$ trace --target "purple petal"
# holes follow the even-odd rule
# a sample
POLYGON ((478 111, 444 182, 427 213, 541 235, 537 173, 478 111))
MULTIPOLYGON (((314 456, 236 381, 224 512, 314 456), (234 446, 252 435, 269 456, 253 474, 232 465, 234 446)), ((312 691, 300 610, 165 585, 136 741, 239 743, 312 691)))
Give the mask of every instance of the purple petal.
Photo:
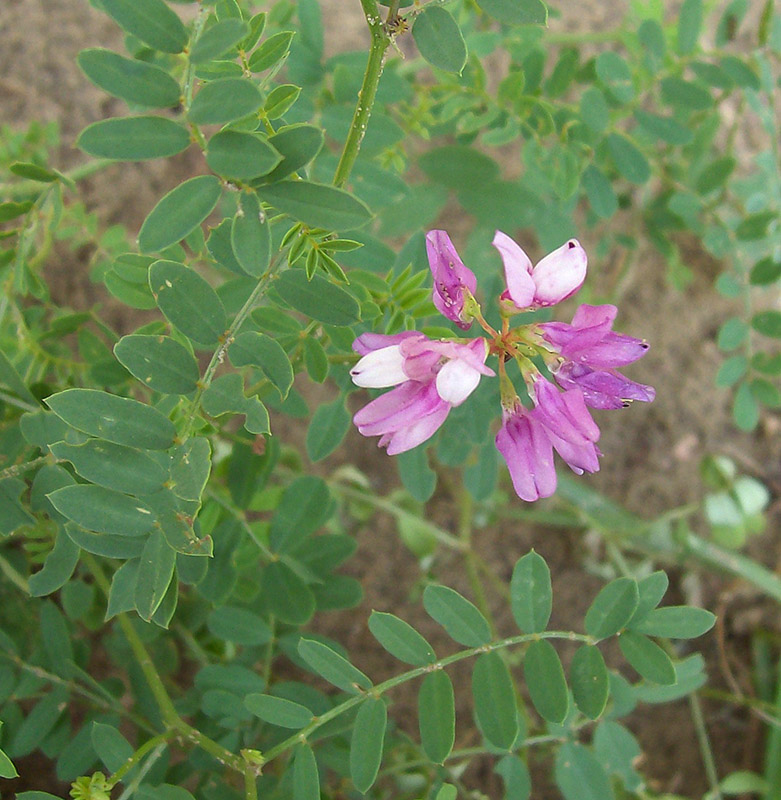
POLYGON ((507 416, 498 432, 495 440, 496 446, 506 462, 516 492, 521 499, 529 502, 552 495, 556 488, 556 475, 554 466, 552 445, 544 428, 533 420, 524 411, 507 416))
POLYGON ((631 401, 651 402, 655 397, 655 391, 652 387, 635 382, 614 371, 593 370, 577 364, 564 364, 556 375, 557 381, 565 388, 576 386, 582 391, 585 402, 591 407, 603 409, 614 409, 624 407, 631 401))
POLYGON ((475 274, 464 265, 446 232, 439 230, 429 231, 426 237, 426 246, 429 263, 433 278, 433 300, 436 307, 444 316, 465 329, 470 328, 471 320, 465 322, 462 318, 464 303, 464 288, 474 295, 477 284, 475 274))
POLYGON ((598 427, 591 417, 579 388, 562 392, 549 382, 541 378, 535 385, 535 396, 536 406, 533 415, 557 436, 577 445, 584 445, 598 440, 600 431, 598 427))
POLYGON ((396 334, 390 335, 368 332, 361 335, 354 340, 352 347, 354 351, 361 355, 387 347, 400 344, 401 342, 413 337, 425 337, 417 331, 406 331, 396 334))
MULTIPOLYGON (((420 408, 420 404, 426 402, 425 391, 430 384, 409 381, 374 399, 356 413, 353 418, 354 423, 362 434, 367 436, 380 435, 395 427, 397 418, 404 418, 405 414, 410 413, 414 416, 416 409, 420 408)), ((427 413, 430 409, 426 408, 423 413, 427 413)))
POLYGON ((587 268, 587 255, 576 239, 572 239, 543 258, 534 268, 532 276, 535 287, 534 300, 537 305, 546 306, 557 304, 577 292, 585 280, 587 268))
POLYGON ((410 425, 399 430, 381 440, 380 446, 387 446, 387 455, 396 455, 411 449, 417 446, 431 437, 445 421, 450 409, 450 405, 442 401, 438 406, 433 409, 429 414, 417 420, 410 425))
POLYGON ((617 315, 617 309, 616 305, 606 304, 595 306, 587 304, 582 304, 578 308, 573 316, 572 325, 577 328, 593 327, 598 326, 610 330, 617 315))
POLYGON ((535 283, 531 276, 532 264, 527 254, 513 239, 497 229, 492 244, 501 256, 504 267, 507 292, 510 298, 519 309, 530 307, 533 303, 535 298, 535 283))
POLYGON ((576 474, 581 474, 585 471, 592 473, 599 471, 598 456, 601 454, 598 447, 592 442, 582 445, 575 445, 548 432, 553 446, 556 451, 576 474))

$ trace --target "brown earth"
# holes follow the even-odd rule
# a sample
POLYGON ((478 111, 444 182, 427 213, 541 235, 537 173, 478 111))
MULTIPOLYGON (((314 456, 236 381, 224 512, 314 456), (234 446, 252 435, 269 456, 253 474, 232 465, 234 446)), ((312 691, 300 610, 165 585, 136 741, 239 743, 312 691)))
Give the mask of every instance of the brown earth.
MULTIPOLYGON (((713 292, 712 280, 721 268, 693 246, 687 254, 696 279, 683 293, 671 290, 665 281, 664 264, 652 250, 640 252, 623 286, 619 329, 646 337, 653 345, 649 356, 632 369, 632 378, 655 385, 658 399, 649 406, 636 406, 623 413, 599 414, 604 454, 602 471, 587 482, 646 518, 700 498, 703 490, 697 475, 698 462, 707 453, 728 453, 743 469, 778 487, 779 441, 775 419, 751 435, 738 433, 729 420, 729 395, 714 388, 713 378, 721 360, 713 338, 730 307, 713 292)), ((16 129, 33 119, 58 122, 63 143, 54 165, 69 169, 83 160, 72 144, 79 131, 90 122, 125 112, 124 105, 90 84, 77 67, 75 57, 84 46, 122 47, 117 27, 83 0, 2 0, 0 10, 0 120, 16 129)), ((320 629, 347 645, 361 667, 380 679, 398 668, 376 645, 365 627, 369 609, 390 610, 411 621, 444 653, 449 645, 420 609, 421 566, 401 543, 393 523, 380 515, 359 533, 360 549, 348 570, 362 581, 368 597, 358 612, 325 616, 320 629)), ((564 628, 579 626, 589 601, 602 585, 602 579, 587 573, 583 565, 592 557, 593 542, 581 532, 564 532, 500 521, 475 531, 481 555, 507 580, 515 560, 533 546, 548 560, 554 578, 554 625, 564 628)), ((687 701, 639 709, 628 723, 644 747, 643 769, 656 789, 698 797, 707 787, 687 701)), ((80 183, 80 195, 106 226, 121 222, 134 232, 158 198, 177 182, 201 169, 200 156, 187 154, 172 160, 112 167, 80 183)), ((751 630, 760 620, 775 627, 762 603, 708 573, 683 580, 690 572, 673 571, 671 594, 682 601, 689 597, 711 609, 740 600, 740 616, 728 612, 724 620, 729 657, 746 669, 751 630)), ((705 705, 706 720, 722 775, 732 769, 760 768, 761 726, 742 709, 709 701, 705 705)), ((106 300, 103 290, 89 281, 83 256, 62 252, 46 266, 58 301, 79 309, 106 300)), ((323 0, 329 53, 360 46, 367 41, 357 3, 323 0)), ((345 450, 381 493, 397 485, 395 467, 371 444, 352 432, 345 450)), ((563 19, 552 19, 553 29, 610 27, 623 3, 569 4, 563 19)), ((431 518, 447 530, 455 530, 456 520, 446 494, 440 491, 428 506, 431 518)), ((706 657, 714 686, 724 686, 714 633, 695 643, 706 657)), ((397 693, 392 713, 405 729, 414 730, 415 694, 397 693)), ((468 593, 457 558, 445 553, 431 569, 468 593)), ((458 747, 476 744, 467 703, 461 703, 458 747)), ((476 770, 470 776, 491 798, 500 796, 496 778, 476 770)), ((768 533, 755 546, 772 567, 777 563, 777 543, 768 533)), ((535 766, 535 798, 557 797, 555 790, 544 786, 544 770, 535 766)), ((608 287, 617 266, 608 262, 593 271, 593 279, 608 287)), ((512 630, 500 597, 488 594, 503 631, 512 630)), ((133 316, 113 309, 111 320, 125 331, 133 326, 133 316)), ((459 671, 457 696, 468 698, 467 672, 459 671)), ((457 221, 445 217, 439 224, 458 230, 457 221)))

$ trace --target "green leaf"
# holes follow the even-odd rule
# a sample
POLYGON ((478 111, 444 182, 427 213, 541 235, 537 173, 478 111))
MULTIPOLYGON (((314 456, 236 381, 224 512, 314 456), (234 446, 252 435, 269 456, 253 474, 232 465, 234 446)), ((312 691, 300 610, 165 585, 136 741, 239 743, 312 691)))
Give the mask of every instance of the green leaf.
POLYGON ((277 182, 297 171, 313 160, 321 150, 324 140, 324 135, 321 129, 312 125, 301 124, 289 126, 269 137, 268 142, 278 152, 282 155, 282 162, 263 178, 264 182, 277 182))
POLYGON ((579 743, 567 742, 557 752, 555 767, 555 781, 566 800, 614 800, 615 796, 608 774, 591 751, 579 743))
POLYGON ((0 222, 7 222, 25 214, 33 207, 33 201, 11 202, 0 202, 0 222))
POLYGON ((178 106, 181 96, 181 90, 177 81, 163 69, 143 61, 127 58, 106 49, 95 48, 81 51, 78 57, 79 65, 90 81, 110 94, 126 101, 130 104, 154 108, 178 106))
POLYGON ((475 662, 472 677, 472 687, 475 714, 482 733, 491 744, 503 750, 510 750, 519 733, 514 686, 508 668, 499 654, 493 651, 479 655, 475 662))
POLYGON ((532 791, 531 777, 528 768, 523 760, 517 756, 508 754, 499 760, 494 771, 501 775, 505 788, 504 800, 530 800, 532 791))
POLYGON ((368 677, 328 646, 316 640, 302 638, 299 642, 297 650, 302 659, 318 674, 326 680, 344 691, 353 694, 358 694, 363 690, 371 689, 372 684, 368 677))
POLYGON ((672 685, 676 683, 676 672, 672 661, 661 647, 646 637, 633 631, 624 631, 619 638, 619 645, 622 653, 630 665, 644 678, 655 683, 666 685, 672 685))
POLYGON ((540 0, 479 0, 479 6, 487 14, 499 21, 515 25, 527 25, 532 24, 547 25, 548 15, 547 6, 540 0))
POLYGON ((193 356, 183 345, 168 336, 132 334, 124 337, 114 346, 114 353, 120 363, 133 375, 151 389, 167 394, 188 394, 195 391, 197 382, 200 376, 198 365, 193 356))
POLYGON ((350 746, 350 774, 357 790, 365 794, 373 784, 376 779, 382 759, 384 741, 387 724, 387 711, 384 701, 380 698, 375 699, 371 697, 363 702, 355 719, 350 746))
POLYGON ((460 28, 450 13, 440 6, 431 5, 423 7, 422 11, 415 19, 412 31, 413 37, 422 57, 433 66, 446 71, 460 74, 467 61, 467 49, 460 28))
POLYGON ((213 346, 218 344, 228 325, 226 312, 217 294, 207 282, 193 270, 177 262, 161 260, 152 264, 149 274, 149 284, 158 306, 171 324, 193 341, 204 346, 213 346))
POLYGON ((206 62, 216 58, 234 47, 249 34, 250 28, 242 19, 228 18, 217 22, 203 32, 197 39, 190 52, 190 61, 194 64, 206 62))
MULTIPOLYGON (((15 767, 4 751, 0 750, 0 778, 10 779, 20 777, 15 767)), ((19 796, 18 792, 16 796, 19 796)))
POLYGON ((726 351, 733 350, 740 346, 745 340, 749 333, 749 326, 742 318, 734 317, 725 322, 718 331, 717 342, 719 348, 726 351))
POLYGON ((245 331, 236 338, 229 348, 228 353, 230 361, 235 367, 254 366, 260 369, 284 399, 287 395, 293 383, 294 375, 290 360, 278 341, 267 335, 254 331, 245 331))
POLYGON ((638 581, 639 599, 638 606, 629 623, 633 625, 642 620, 659 604, 667 590, 669 583, 669 579, 664 571, 659 570, 638 581))
POLYGON ((589 164, 581 176, 581 182, 593 211, 602 219, 609 219, 618 209, 618 199, 608 178, 594 164, 589 164))
POLYGON ((679 11, 677 37, 677 54, 682 55, 687 55, 693 52, 699 38, 703 15, 702 0, 685 0, 679 11))
POLYGON ((187 30, 177 15, 161 0, 100 0, 100 7, 110 16, 127 32, 137 37, 154 49, 173 54, 182 52, 190 39, 187 30))
POLYGON ((210 124, 224 124, 244 117, 257 111, 263 103, 263 96, 256 84, 248 78, 238 77, 220 79, 204 84, 195 97, 188 112, 188 119, 197 125, 210 124))
POLYGON ((73 573, 79 558, 79 549, 67 535, 61 527, 57 532, 55 543, 53 548, 46 557, 42 569, 28 578, 28 588, 32 597, 41 597, 50 594, 60 588, 67 583, 73 573))
POLYGON ((735 394, 732 412, 735 423, 741 430, 750 431, 756 427, 759 421, 759 406, 752 392, 749 383, 742 383, 738 388, 735 394))
POLYGON ((701 655, 696 653, 681 661, 674 664, 676 677, 676 683, 672 685, 663 685, 647 684, 635 686, 634 691, 637 700, 648 703, 663 703, 678 699, 700 688, 706 683, 707 677, 704 670, 704 661, 701 655))
POLYGON ((406 622, 393 614, 373 611, 368 622, 368 626, 372 634, 382 646, 392 655, 405 663, 418 666, 436 662, 434 650, 422 635, 406 622))
POLYGON ((111 619, 118 614, 135 610, 135 588, 139 565, 139 558, 132 558, 124 563, 113 575, 109 593, 105 621, 111 619))
POLYGON ((598 648, 592 645, 582 645, 575 653, 570 666, 570 679, 575 702, 579 710, 589 718, 595 720, 601 715, 605 708, 609 694, 609 677, 603 656, 598 648))
POLYGON ((139 568, 137 573, 135 591, 135 605, 141 618, 149 621, 163 600, 173 575, 176 558, 176 553, 169 545, 164 534, 159 529, 150 534, 140 558, 139 568))
POLYGON ((284 623, 295 625, 304 625, 310 620, 315 610, 315 600, 312 591, 300 577, 284 561, 273 561, 264 568, 261 575, 261 589, 267 610, 284 623))
POLYGON ((744 376, 748 368, 748 360, 745 355, 740 354, 731 357, 725 360, 720 367, 715 378, 715 384, 719 387, 727 387, 733 385, 744 376))
POLYGON ((260 44, 260 45, 252 54, 249 60, 248 65, 251 72, 260 72, 271 68, 288 56, 291 43, 295 33, 294 31, 282 31, 273 35, 260 44))
POLYGON ((48 495, 49 499, 57 510, 67 518, 92 531, 123 536, 141 536, 148 532, 154 524, 156 517, 152 510, 144 503, 137 499, 116 491, 93 485, 78 484, 61 488, 48 495))
POLYGON ((272 638, 272 632, 265 620, 256 614, 246 609, 224 605, 226 606, 219 606, 210 613, 207 619, 207 626, 213 635, 222 640, 248 646, 267 644, 272 638))
POLYGON ((736 160, 730 156, 726 156, 712 160, 698 176, 696 183, 696 188, 699 193, 704 195, 716 190, 724 185, 733 171, 736 165, 736 160))
POLYGON ((258 434, 265 434, 270 433, 268 410, 256 397, 245 397, 243 393, 243 385, 242 378, 237 372, 218 377, 204 393, 202 399, 202 409, 208 416, 217 417, 225 413, 236 413, 245 415, 244 427, 251 433, 258 434))
POLYGON ((545 638, 530 643, 524 657, 523 663, 525 680, 535 709, 545 720, 558 724, 562 723, 567 715, 569 702, 567 685, 562 665, 554 646, 545 638))
POLYGON ((451 680, 444 670, 437 670, 426 675, 420 687, 418 698, 418 721, 422 747, 429 759, 436 763, 443 763, 452 750, 455 739, 455 707, 454 692, 451 680))
POLYGON ((624 628, 632 617, 639 603, 639 593, 637 583, 634 579, 623 577, 614 580, 603 587, 587 611, 585 619, 585 629, 588 634, 598 639, 604 639, 614 635, 624 628))
POLYGON ((550 571, 544 559, 537 552, 532 551, 517 561, 513 571, 510 587, 510 597, 513 616, 520 630, 525 633, 538 633, 545 630, 552 610, 552 593, 550 571))
POLYGON ((214 209, 221 195, 221 186, 217 177, 209 175, 202 175, 185 181, 162 197, 146 218, 139 232, 138 243, 141 252, 158 252, 183 239, 197 227, 214 209))
POLYGON ((336 326, 351 326, 360 320, 360 307, 352 295, 340 287, 335 285, 320 275, 313 275, 311 281, 307 279, 305 271, 298 269, 291 269, 282 273, 274 285, 274 289, 288 305, 317 321, 336 326))
POLYGON ((226 129, 217 133, 209 140, 206 155, 207 163, 212 170, 222 176, 233 179, 248 180, 267 174, 279 164, 282 157, 265 139, 256 133, 226 129))
POLYGON ((489 624, 477 607, 453 589, 439 585, 428 585, 424 591, 423 600, 425 610, 458 643, 468 647, 476 647, 487 644, 491 641, 491 632, 489 624))
POLYGON ((702 608, 686 606, 666 606, 651 611, 639 624, 631 626, 633 630, 649 636, 679 639, 686 639, 699 637, 711 629, 715 623, 716 618, 714 614, 702 608))
POLYGON ((58 442, 51 446, 52 453, 57 457, 71 462, 79 475, 92 483, 128 494, 140 495, 151 494, 161 489, 168 478, 168 472, 156 461, 141 450, 98 439, 90 439, 81 445, 71 445, 64 442, 58 442))
POLYGON ((255 194, 251 193, 242 195, 239 209, 233 219, 231 227, 231 246, 237 262, 246 273, 254 277, 260 277, 270 265, 272 247, 270 226, 255 194))
POLYGON ((498 164, 488 156, 471 147, 464 145, 448 145, 425 152, 418 160, 418 164, 431 180, 457 190, 466 189, 496 180, 500 171, 498 164))
POLYGON ((713 97, 707 89, 698 84, 673 76, 661 79, 661 90, 662 100, 666 103, 678 107, 686 112, 708 110, 713 104, 713 97))
POLYGON ((315 463, 327 457, 340 445, 351 426, 351 417, 345 407, 344 398, 340 396, 330 403, 320 405, 313 415, 306 436, 306 446, 307 454, 311 461, 315 463))
POLYGON ((28 712, 5 749, 12 758, 18 758, 27 755, 37 748, 54 728, 68 706, 69 691, 64 687, 57 687, 44 697, 28 712))
POLYGON ((751 320, 752 327, 759 333, 765 336, 776 338, 781 338, 781 312, 774 310, 769 310, 756 313, 751 320))
POLYGON ((293 800, 320 800, 321 796, 319 776, 317 764, 313 751, 308 745, 302 743, 295 748, 293 767, 293 800))
POLYGON ((309 536, 322 526, 331 514, 331 496, 327 484, 319 477, 309 475, 298 478, 287 487, 272 519, 269 537, 269 543, 272 550, 277 553, 291 552, 309 536))
POLYGON ((639 109, 634 112, 635 119, 646 132, 667 143, 675 145, 686 145, 693 139, 693 132, 679 123, 672 117, 667 117, 650 113, 639 109))
POLYGON ((301 729, 312 721, 313 715, 310 709, 300 704, 283 698, 261 693, 251 693, 244 698, 244 704, 250 712, 264 721, 277 726, 292 729, 301 729))
POLYGON ((93 749, 110 773, 115 772, 133 756, 134 749, 116 727, 93 721, 91 731, 91 741, 93 749))
POLYGON ((648 161, 639 149, 624 135, 612 133, 607 138, 608 149, 618 172, 627 180, 636 184, 644 184, 650 177, 651 172, 648 161))
POLYGON ((330 230, 351 230, 362 226, 369 222, 372 217, 371 211, 364 203, 346 191, 335 187, 303 180, 297 181, 283 181, 268 185, 259 186, 257 190, 262 199, 280 211, 309 226, 323 228, 330 230))
POLYGON ((620 103, 627 104, 634 98, 635 92, 632 80, 632 74, 628 64, 622 56, 612 51, 604 51, 596 58, 595 67, 597 76, 611 95, 620 103))
POLYGON ((185 150, 191 143, 190 133, 186 128, 170 119, 156 116, 137 116, 131 117, 107 119, 91 124, 81 132, 75 145, 91 156, 122 160, 135 161, 173 156, 185 150))
POLYGON ((134 400, 113 395, 94 389, 69 389, 47 397, 45 402, 60 419, 80 431, 119 444, 154 450, 163 450, 171 446, 176 432, 174 424, 157 409, 134 400))
POLYGON ((84 529, 72 523, 66 523, 65 531, 70 539, 80 548, 90 553, 111 558, 125 559, 136 558, 141 555, 145 542, 142 537, 131 537, 109 534, 98 534, 84 529))
POLYGON ((307 373, 310 379, 318 383, 323 383, 328 376, 330 366, 326 352, 319 340, 312 336, 308 336, 303 340, 304 362, 307 373))
POLYGON ((301 92, 301 88, 292 84, 284 84, 274 88, 269 94, 264 104, 263 111, 266 117, 271 120, 277 119, 283 116, 295 103, 301 92))
POLYGON ((750 277, 750 281, 752 285, 765 286, 776 282, 781 276, 781 260, 775 260, 773 257, 769 256, 755 263, 751 270, 750 277))

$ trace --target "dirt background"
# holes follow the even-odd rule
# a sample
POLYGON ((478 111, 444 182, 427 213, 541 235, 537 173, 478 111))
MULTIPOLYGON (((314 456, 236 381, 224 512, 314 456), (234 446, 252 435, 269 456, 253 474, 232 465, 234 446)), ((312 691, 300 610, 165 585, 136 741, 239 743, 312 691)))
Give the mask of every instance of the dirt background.
MULTIPOLYGON (((767 420, 754 435, 740 434, 729 421, 729 395, 714 388, 713 378, 720 362, 714 336, 730 307, 713 292, 712 279, 722 268, 692 246, 686 256, 696 278, 684 292, 673 292, 664 281, 665 265, 653 251, 642 251, 624 284, 619 329, 646 337, 653 345, 649 355, 632 369, 632 378, 655 385, 658 399, 649 406, 636 406, 623 413, 598 414, 604 457, 600 474, 587 478, 590 484, 644 517, 699 499, 703 490, 696 473, 700 459, 707 453, 724 453, 736 459, 741 468, 777 488, 780 480, 777 420, 767 420)), ((33 119, 58 121, 63 143, 56 167, 70 168, 84 159, 71 145, 83 126, 106 117, 126 113, 125 105, 89 84, 76 65, 76 54, 86 45, 122 49, 117 26, 83 0, 1 0, 0 5, 0 120, 16 129, 33 119)), ((397 667, 368 634, 365 623, 369 609, 391 610, 415 623, 443 653, 449 647, 434 624, 422 614, 419 601, 420 567, 400 542, 391 521, 378 515, 359 535, 360 551, 350 568, 367 590, 367 599, 357 613, 328 615, 321 629, 345 644, 367 671, 378 678, 391 675, 397 667)), ((591 541, 579 532, 563 532, 506 522, 476 531, 481 554, 507 580, 515 560, 533 546, 549 561, 554 579, 554 626, 566 628, 579 625, 589 601, 603 583, 582 569, 591 554, 591 541)), ((688 703, 641 707, 629 721, 645 752, 641 767, 655 789, 697 797, 707 788, 688 703)), ((179 181, 201 170, 200 155, 190 152, 174 159, 112 167, 80 183, 81 195, 106 226, 121 222, 134 231, 160 196, 179 181)), ((672 571, 670 597, 677 601, 689 600, 723 612, 727 659, 744 667, 737 672, 745 691, 750 632, 759 623, 777 628, 770 610, 749 593, 708 574, 682 580, 684 573, 672 571)), ((706 721, 721 772, 761 767, 762 725, 741 708, 705 700, 706 721)), ((106 300, 102 288, 89 282, 84 261, 64 252, 46 266, 59 302, 79 309, 106 300)), ((323 0, 328 54, 362 46, 367 39, 357 2, 323 0)), ((552 30, 606 30, 623 10, 623 0, 566 4, 563 17, 551 20, 552 30)), ((380 493, 397 485, 396 471, 373 444, 352 433, 348 443, 350 457, 371 477, 380 493)), ((708 660, 713 687, 726 685, 714 633, 695 643, 708 660)), ((466 781, 491 797, 500 797, 500 787, 487 762, 471 771, 466 781)), ((456 522, 446 496, 438 494, 430 504, 431 517, 445 529, 455 530, 456 522)), ((396 694, 393 718, 415 720, 415 695, 396 694)), ((768 533, 754 545, 772 567, 777 564, 777 543, 768 533)), ((477 734, 465 723, 468 705, 463 705, 457 746, 475 745, 477 734)), ((544 780, 545 768, 535 767, 535 799, 559 796, 544 780)), ((441 576, 464 575, 456 557, 443 555, 435 570, 441 576)), ((617 267, 610 260, 592 273, 609 283, 617 267)), ((114 322, 127 333, 133 318, 118 311, 114 322)), ((468 696, 466 670, 457 671, 462 697, 468 696)), ((441 227, 458 229, 457 219, 442 218, 441 227)), ((512 631, 510 621, 500 615, 502 630, 512 631)), ((504 604, 490 597, 498 613, 504 604)))

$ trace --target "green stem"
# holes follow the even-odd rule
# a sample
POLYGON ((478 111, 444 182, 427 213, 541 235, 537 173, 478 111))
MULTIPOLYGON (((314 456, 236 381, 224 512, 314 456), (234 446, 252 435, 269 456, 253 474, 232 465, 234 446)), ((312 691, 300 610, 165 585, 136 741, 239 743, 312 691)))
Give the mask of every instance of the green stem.
POLYGON ((371 44, 366 68, 352 122, 333 180, 334 186, 341 187, 346 183, 359 152, 369 121, 376 96, 377 90, 383 67, 385 52, 391 41, 385 31, 377 2, 373 0, 360 0, 371 35, 371 44))
MULTIPOLYGON (((182 739, 198 746, 211 755, 222 764, 244 775, 246 764, 243 759, 237 756, 190 725, 179 716, 156 668, 151 658, 128 616, 123 613, 116 616, 136 660, 141 668, 157 704, 164 723, 170 731, 174 732, 182 739)), ((97 561, 92 555, 84 552, 83 559, 99 587, 107 597, 110 590, 110 585, 97 561)))
POLYGON ((244 771, 245 783, 245 790, 246 800, 257 800, 258 797, 257 790, 256 774, 254 768, 249 764, 247 764, 244 771))
POLYGON ((5 479, 10 478, 29 471, 44 464, 53 462, 52 456, 46 455, 37 458, 27 462, 10 466, 0 471, 0 481, 5 479))
POLYGON ((0 571, 8 580, 19 588, 25 595, 29 595, 29 588, 28 581, 13 566, 4 556, 0 555, 0 571))
POLYGON ((399 520, 413 523, 423 531, 429 534, 440 543, 454 550, 463 551, 465 547, 460 540, 444 530, 387 499, 373 494, 348 487, 340 483, 330 482, 330 487, 336 492, 344 497, 367 503, 390 514, 399 520))
POLYGON ((452 494, 458 505, 459 513, 458 534, 462 544, 467 575, 476 604, 490 625, 493 634, 497 633, 496 628, 479 574, 477 561, 472 542, 473 502, 472 495, 462 488, 452 494))
POLYGON ((111 787, 122 781, 125 775, 149 752, 153 750, 160 744, 167 744, 170 739, 175 735, 174 731, 169 730, 151 738, 138 748, 118 770, 107 779, 111 787))
POLYGON ((699 698, 695 692, 688 696, 688 700, 705 770, 711 789, 709 796, 717 800, 722 800, 723 796, 721 790, 715 759, 705 723, 701 705, 699 698))
POLYGON ((460 651, 428 665, 416 668, 378 684, 360 695, 356 695, 341 703, 315 719, 301 730, 270 749, 264 755, 264 763, 267 763, 296 745, 305 741, 315 731, 331 720, 363 702, 367 697, 378 698, 389 690, 426 674, 442 669, 451 664, 488 652, 540 639, 559 639, 595 644, 595 639, 590 636, 564 631, 547 631, 542 633, 517 635, 489 644, 460 651))
POLYGON ((232 343, 236 332, 245 320, 267 288, 275 273, 283 253, 279 253, 271 263, 265 273, 261 278, 223 336, 222 342, 213 354, 195 393, 180 436, 182 441, 186 441, 189 437, 204 393, 209 387, 217 369, 224 360, 227 350, 232 343))

